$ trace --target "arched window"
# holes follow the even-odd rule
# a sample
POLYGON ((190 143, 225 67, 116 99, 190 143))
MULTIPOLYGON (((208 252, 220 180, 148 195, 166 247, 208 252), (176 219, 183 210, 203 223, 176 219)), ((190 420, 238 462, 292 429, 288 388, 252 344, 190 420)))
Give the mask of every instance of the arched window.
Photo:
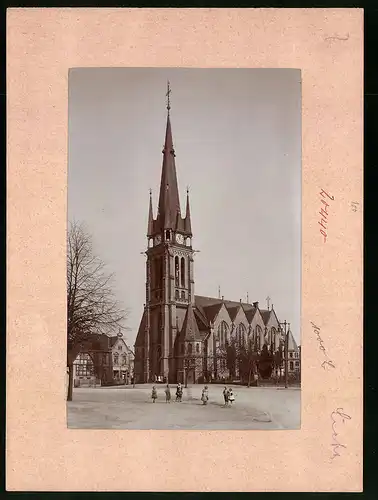
POLYGON ((278 350, 277 349, 277 331, 274 326, 273 328, 272 326, 271 331, 271 343, 273 346, 274 351, 278 350))
POLYGON ((222 321, 218 328, 218 338, 220 342, 220 345, 223 345, 228 342, 228 330, 229 328, 226 322, 224 321, 222 321))
POLYGON ((122 365, 126 365, 127 363, 127 358, 126 354, 123 354, 122 357, 122 365))
POLYGON ((188 345, 188 353, 191 354, 192 354, 192 345, 190 342, 188 345))
POLYGON ((177 255, 175 258, 175 284, 178 288, 179 284, 179 258, 177 255))
POLYGON ((242 323, 240 323, 238 329, 238 341, 240 346, 244 346, 245 345, 246 333, 246 329, 244 324, 242 323))
POLYGON ((261 344, 262 330, 260 326, 258 324, 256 327, 256 350, 261 350, 261 344))
POLYGON ((181 259, 181 287, 185 287, 185 260, 183 256, 181 259))
POLYGON ((119 360, 119 356, 118 353, 115 353, 113 357, 114 364, 117 365, 118 365, 119 360))
POLYGON ((198 342, 196 345, 196 353, 199 353, 200 351, 200 347, 198 342))

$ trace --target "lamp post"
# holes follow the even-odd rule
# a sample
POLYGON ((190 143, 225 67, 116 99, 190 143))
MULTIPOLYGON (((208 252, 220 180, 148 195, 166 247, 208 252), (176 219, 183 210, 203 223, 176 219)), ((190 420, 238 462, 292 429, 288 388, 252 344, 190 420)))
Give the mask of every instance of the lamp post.
POLYGON ((285 388, 288 388, 288 337, 287 324, 286 319, 284 323, 285 327, 285 388))
POLYGON ((285 388, 288 388, 288 330, 287 328, 288 324, 285 319, 284 323, 280 323, 280 327, 282 324, 284 327, 283 332, 284 330, 284 368, 285 384, 285 388))

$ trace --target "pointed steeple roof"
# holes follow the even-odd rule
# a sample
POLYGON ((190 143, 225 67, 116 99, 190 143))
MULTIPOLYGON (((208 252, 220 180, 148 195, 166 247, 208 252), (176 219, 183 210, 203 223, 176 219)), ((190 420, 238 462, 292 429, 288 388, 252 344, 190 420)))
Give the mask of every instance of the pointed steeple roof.
POLYGON ((152 198, 152 192, 150 189, 149 205, 148 224, 147 236, 149 237, 153 235, 154 229, 154 225, 153 227, 154 221, 153 217, 152 198))
POLYGON ((200 334, 196 319, 195 317, 193 308, 191 303, 189 303, 182 330, 183 334, 185 340, 192 340, 199 339, 200 334))
POLYGON ((189 188, 187 188, 187 199, 186 208, 185 225, 184 223, 185 231, 186 233, 191 235, 192 234, 191 223, 190 207, 189 198, 189 188))
POLYGON ((288 350, 291 351, 298 351, 298 347, 293 335, 290 329, 288 332, 288 350))
MULTIPOLYGON (((158 223, 161 229, 175 229, 177 224, 177 219, 181 217, 180 203, 179 196, 177 179, 175 161, 175 153, 173 143, 169 109, 170 111, 169 99, 167 109, 168 109, 167 118, 165 141, 163 152, 163 159, 158 210, 158 223)), ((168 87, 168 97, 170 92, 169 85, 168 87)))

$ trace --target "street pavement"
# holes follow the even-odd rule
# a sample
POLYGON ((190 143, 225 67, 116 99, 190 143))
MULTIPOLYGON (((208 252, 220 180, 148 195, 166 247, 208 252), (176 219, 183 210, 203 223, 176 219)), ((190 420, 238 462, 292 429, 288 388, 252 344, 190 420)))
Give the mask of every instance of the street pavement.
POLYGON ((203 385, 193 385, 184 390, 182 403, 175 403, 175 386, 171 387, 171 403, 165 403, 164 385, 157 385, 158 397, 156 403, 152 403, 151 396, 152 384, 145 384, 134 387, 126 386, 88 388, 75 388, 72 401, 67 403, 67 420, 69 428, 112 429, 187 429, 205 430, 300 429, 300 396, 301 392, 299 388, 256 387, 232 386, 235 397, 235 401, 231 407, 224 407, 223 392, 224 385, 209 384, 209 401, 207 405, 203 405, 200 399, 203 385))

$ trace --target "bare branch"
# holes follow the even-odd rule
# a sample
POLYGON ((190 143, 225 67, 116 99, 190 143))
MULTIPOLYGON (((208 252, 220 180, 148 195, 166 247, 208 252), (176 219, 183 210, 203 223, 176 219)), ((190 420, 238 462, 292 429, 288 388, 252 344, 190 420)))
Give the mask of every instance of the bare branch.
POLYGON ((116 299, 113 289, 113 283, 114 275, 106 272, 106 267, 104 263, 93 251, 92 238, 82 225, 75 223, 71 223, 68 231, 67 250, 67 339, 70 348, 86 339, 91 334, 110 334, 126 330, 125 323, 127 312, 116 299))

